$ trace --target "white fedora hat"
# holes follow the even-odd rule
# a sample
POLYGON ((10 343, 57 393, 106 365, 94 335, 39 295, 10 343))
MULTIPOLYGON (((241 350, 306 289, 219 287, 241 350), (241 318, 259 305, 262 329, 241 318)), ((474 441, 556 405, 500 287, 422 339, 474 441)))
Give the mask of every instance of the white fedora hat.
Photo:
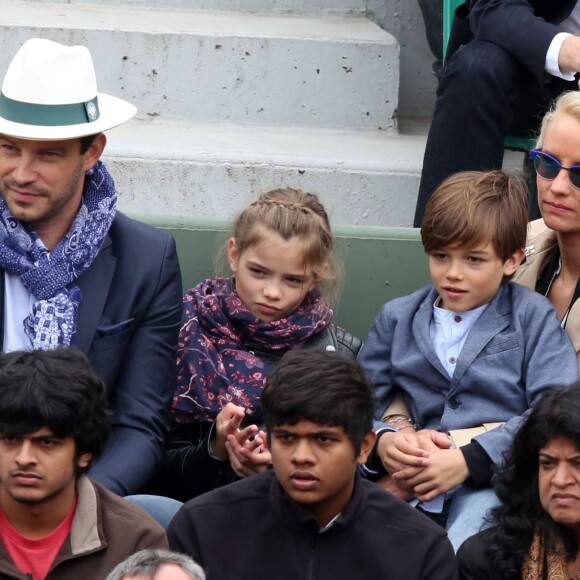
POLYGON ((126 122, 136 114, 136 108, 124 100, 98 92, 95 72, 91 56, 87 48, 83 46, 66 46, 49 40, 36 38, 25 42, 13 59, 7 70, 0 95, 0 134, 32 140, 62 140, 96 134, 126 122))

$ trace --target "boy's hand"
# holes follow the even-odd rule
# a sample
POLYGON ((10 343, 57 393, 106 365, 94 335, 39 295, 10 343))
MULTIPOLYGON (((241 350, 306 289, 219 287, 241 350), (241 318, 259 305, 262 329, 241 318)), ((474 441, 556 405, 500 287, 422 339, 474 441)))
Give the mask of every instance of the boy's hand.
POLYGON ((443 448, 448 448, 451 444, 446 435, 434 430, 426 429, 416 432, 411 429, 405 429, 397 432, 388 432, 381 435, 377 449, 378 454, 386 470, 390 473, 398 472, 408 467, 424 467, 429 465, 429 452, 443 448))
POLYGON ((227 436, 238 432, 240 426, 245 414, 245 409, 232 403, 228 403, 218 414, 215 421, 214 437, 210 443, 212 454, 221 459, 228 459, 228 453, 226 446, 227 436))
POLYGON ((262 472, 269 468, 271 464, 271 455, 267 447, 266 440, 266 434, 262 431, 255 432, 248 427, 234 435, 228 435, 226 446, 232 468, 239 477, 245 477, 257 474, 262 472), (254 433, 256 434, 250 441, 249 436, 254 433))
POLYGON ((428 465, 428 452, 420 447, 417 435, 412 429, 405 429, 398 432, 387 432, 382 434, 378 442, 377 452, 384 466, 388 473, 392 473, 400 471, 410 466, 421 467, 428 465))
POLYGON ((416 432, 419 443, 422 448, 428 451, 440 449, 448 449, 452 446, 449 436, 445 433, 440 432, 432 429, 423 429, 416 432))
POLYGON ((402 480, 409 486, 413 487, 415 497, 422 501, 429 501, 462 483, 469 477, 469 471, 462 452, 458 449, 442 449, 429 452, 429 465, 420 469, 414 467, 410 467, 393 474, 394 480, 402 480))

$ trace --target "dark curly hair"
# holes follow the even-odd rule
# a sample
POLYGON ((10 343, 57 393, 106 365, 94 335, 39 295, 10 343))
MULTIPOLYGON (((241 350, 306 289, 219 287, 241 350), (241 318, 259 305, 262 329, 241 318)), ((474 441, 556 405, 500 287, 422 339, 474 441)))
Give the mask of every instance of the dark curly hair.
POLYGON ((550 389, 535 406, 516 434, 511 449, 504 466, 497 472, 495 490, 502 504, 492 510, 491 521, 494 525, 486 551, 499 577, 507 579, 520 579, 523 560, 528 552, 536 525, 546 535, 549 550, 558 538, 564 542, 567 556, 572 560, 578 551, 578 542, 575 531, 555 522, 544 509, 540 502, 538 477, 539 469, 539 453, 551 440, 559 438, 568 439, 580 450, 580 382, 565 389, 558 388, 550 389))
POLYGON ((85 355, 77 349, 70 347, 46 351, 17 351, 0 355, 0 432, 11 437, 20 437, 47 427, 59 438, 71 437, 75 440, 77 457, 90 452, 93 458, 101 454, 109 435, 104 384, 95 374, 85 355))

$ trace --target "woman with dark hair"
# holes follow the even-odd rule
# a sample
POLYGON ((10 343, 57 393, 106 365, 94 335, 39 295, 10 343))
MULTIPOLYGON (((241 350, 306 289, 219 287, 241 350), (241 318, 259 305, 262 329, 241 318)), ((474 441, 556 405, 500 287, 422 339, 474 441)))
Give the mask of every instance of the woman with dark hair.
POLYGON ((580 579, 580 382, 566 389, 551 389, 534 408, 515 436, 512 448, 504 466, 497 472, 496 493, 503 504, 492 510, 491 520, 494 525, 470 538, 462 545, 458 553, 461 580, 563 580, 580 579))

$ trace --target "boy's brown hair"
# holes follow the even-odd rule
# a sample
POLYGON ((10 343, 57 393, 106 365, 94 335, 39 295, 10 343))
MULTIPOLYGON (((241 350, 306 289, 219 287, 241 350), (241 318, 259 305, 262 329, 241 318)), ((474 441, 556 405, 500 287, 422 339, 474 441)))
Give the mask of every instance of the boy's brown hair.
POLYGON ((491 242, 498 256, 504 261, 518 250, 525 247, 528 221, 527 188, 521 178, 499 170, 487 172, 461 172, 447 178, 437 189, 429 200, 421 229, 421 237, 426 253, 430 253, 448 246, 461 245, 468 248, 481 244, 491 242))

